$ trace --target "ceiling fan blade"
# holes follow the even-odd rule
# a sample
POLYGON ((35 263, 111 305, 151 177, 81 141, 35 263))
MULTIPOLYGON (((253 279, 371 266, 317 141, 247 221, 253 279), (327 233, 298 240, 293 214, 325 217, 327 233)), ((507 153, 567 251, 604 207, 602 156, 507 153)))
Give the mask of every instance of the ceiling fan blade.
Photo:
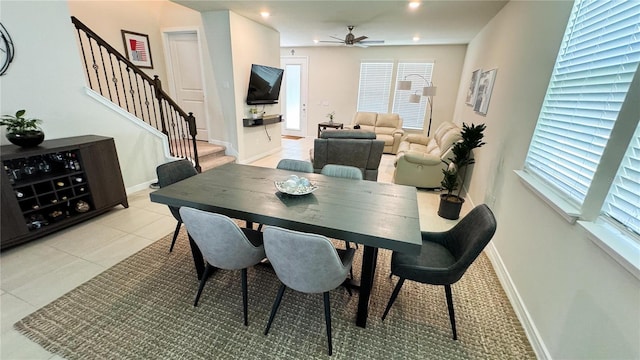
POLYGON ((342 44, 345 42, 341 40, 342 41, 328 41, 320 40, 317 42, 322 43, 338 43, 342 44))
POLYGON ((386 42, 383 40, 368 40, 360 42, 362 44, 383 44, 386 42))
POLYGON ((328 37, 341 41, 339 42, 344 42, 344 39, 332 36, 330 36, 328 37))
POLYGON ((353 41, 354 43, 363 41, 364 40, 368 38, 367 36, 359 36, 361 37, 354 38, 353 41))

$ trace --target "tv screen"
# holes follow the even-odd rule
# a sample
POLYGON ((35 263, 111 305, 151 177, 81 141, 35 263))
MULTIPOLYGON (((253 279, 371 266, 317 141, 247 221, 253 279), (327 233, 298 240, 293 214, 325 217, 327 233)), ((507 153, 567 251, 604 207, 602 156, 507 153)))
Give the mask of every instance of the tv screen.
POLYGON ((268 66, 253 64, 251 70, 246 103, 249 105, 262 104, 274 104, 278 103, 281 84, 284 70, 268 66))

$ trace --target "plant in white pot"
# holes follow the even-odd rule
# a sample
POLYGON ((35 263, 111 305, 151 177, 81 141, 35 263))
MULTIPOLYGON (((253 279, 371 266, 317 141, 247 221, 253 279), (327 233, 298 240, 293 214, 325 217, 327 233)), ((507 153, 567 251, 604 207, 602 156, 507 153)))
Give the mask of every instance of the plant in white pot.
POLYGON ((44 134, 38 125, 43 121, 39 119, 25 117, 26 110, 19 110, 13 115, 2 115, 0 122, 0 126, 6 126, 7 132, 6 136, 9 141, 16 145, 24 147, 31 147, 39 145, 44 139, 44 134))
POLYGON ((438 214, 441 217, 454 220, 459 218, 461 208, 465 200, 460 196, 466 177, 468 166, 475 163, 473 156, 472 150, 486 144, 482 141, 486 127, 484 124, 476 125, 472 124, 469 126, 463 123, 461 134, 461 140, 455 143, 451 150, 454 157, 442 161, 449 166, 443 170, 443 179, 440 185, 448 192, 440 195, 440 204, 438 214), (454 195, 455 189, 459 191, 454 195))

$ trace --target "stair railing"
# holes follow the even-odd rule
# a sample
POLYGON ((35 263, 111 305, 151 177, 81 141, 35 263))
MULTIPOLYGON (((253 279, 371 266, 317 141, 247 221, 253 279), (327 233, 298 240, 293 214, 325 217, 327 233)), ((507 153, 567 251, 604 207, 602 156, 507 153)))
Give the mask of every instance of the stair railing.
POLYGON ((84 64, 89 87, 141 120, 165 134, 169 141, 169 148, 172 156, 192 160, 199 173, 201 169, 199 162, 196 144, 196 122, 192 112, 187 114, 162 88, 160 79, 156 74, 153 79, 145 73, 109 44, 76 18, 72 16, 72 22, 77 30, 79 45, 84 64))

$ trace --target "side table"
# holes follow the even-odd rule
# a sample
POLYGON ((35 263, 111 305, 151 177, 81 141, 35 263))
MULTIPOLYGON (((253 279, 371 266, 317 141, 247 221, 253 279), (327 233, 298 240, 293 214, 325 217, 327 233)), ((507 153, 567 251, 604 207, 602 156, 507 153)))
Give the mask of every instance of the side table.
POLYGON ((328 128, 339 129, 343 129, 343 123, 329 122, 322 122, 318 124, 318 132, 317 136, 319 139, 322 131, 327 129, 328 128))

